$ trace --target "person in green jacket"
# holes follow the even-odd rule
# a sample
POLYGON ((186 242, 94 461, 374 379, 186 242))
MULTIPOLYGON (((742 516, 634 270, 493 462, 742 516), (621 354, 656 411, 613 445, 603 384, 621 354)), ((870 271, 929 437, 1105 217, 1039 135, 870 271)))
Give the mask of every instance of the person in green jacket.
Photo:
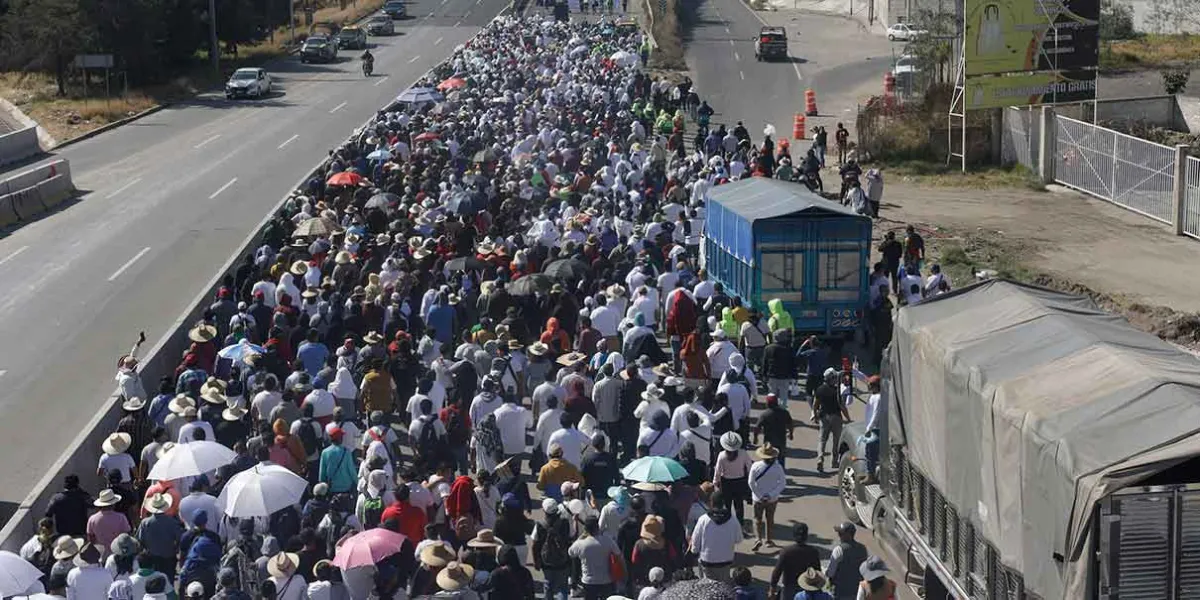
POLYGON ((639 50, 641 64, 643 68, 647 66, 648 60, 650 55, 651 49, 649 38, 645 36, 639 50))
POLYGON ((719 325, 726 334, 728 339, 735 340, 739 339, 740 331, 740 325, 734 317, 732 308, 726 307, 722 309, 721 320, 719 325))
POLYGON ((784 309, 782 301, 777 298, 769 300, 768 305, 770 316, 768 322, 769 330, 773 333, 780 330, 785 330, 790 333, 794 333, 794 324, 791 315, 784 309))

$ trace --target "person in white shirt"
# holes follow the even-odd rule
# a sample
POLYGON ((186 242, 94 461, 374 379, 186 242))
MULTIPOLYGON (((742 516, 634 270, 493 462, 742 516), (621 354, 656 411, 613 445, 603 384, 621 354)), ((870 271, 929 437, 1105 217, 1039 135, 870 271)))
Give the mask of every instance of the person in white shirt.
POLYGON ((947 292, 951 290, 949 279, 943 274, 939 264, 935 264, 931 266, 931 274, 926 280, 923 290, 923 294, 925 298, 933 297, 947 292))
POLYGON ((670 406, 663 398, 666 392, 655 383, 649 383, 645 391, 641 393, 641 401, 634 410, 634 417, 640 420, 639 428, 641 432, 649 429, 656 413, 660 412, 670 414, 670 406))
MULTIPOLYGON (((617 314, 622 316, 626 314, 629 302, 627 297, 625 288, 619 284, 614 284, 606 289, 607 299, 607 306, 614 310, 617 314)), ((593 324, 595 327, 595 320, 593 316, 593 324)))
POLYGON ((276 588, 276 599, 281 600, 307 600, 307 583, 304 578, 296 573, 300 560, 298 554, 285 552, 281 552, 267 560, 267 571, 276 588))
POLYGON ((573 417, 568 413, 564 413, 560 418, 561 428, 550 436, 548 447, 556 445, 562 448, 564 460, 577 468, 581 468, 583 450, 590 445, 590 438, 577 428, 573 417))
POLYGON ((561 417, 564 413, 558 398, 551 395, 546 401, 546 407, 539 415, 534 433, 532 445, 533 451, 539 455, 540 460, 544 462, 548 450, 550 437, 557 431, 561 429, 561 417))
POLYGON ((775 547, 771 532, 775 521, 776 506, 786 487, 786 474, 782 465, 778 461, 779 451, 767 441, 755 451, 755 460, 750 469, 748 479, 753 503, 756 540, 752 550, 756 551, 765 543, 770 546, 775 547))
MULTIPOLYGON (((534 424, 531 411, 518 403, 516 396, 509 396, 501 406, 494 411, 497 426, 500 432, 501 442, 505 459, 516 456, 518 461, 525 450, 525 440, 527 430, 532 429, 534 424)), ((519 470, 520 466, 518 462, 513 470, 519 470)))
POLYGON ((646 446, 648 456, 662 456, 674 459, 678 454, 679 448, 679 440, 678 435, 669 425, 669 418, 664 410, 655 409, 652 413, 651 421, 648 427, 641 430, 637 442, 638 447, 646 446))
POLYGON ((211 441, 215 441, 215 434, 211 424, 206 421, 198 420, 198 414, 196 408, 188 406, 184 411, 182 416, 185 422, 180 428, 177 443, 182 444, 188 443, 200 439, 211 441), (203 431, 203 437, 197 436, 196 431, 203 431))
POLYGON ((712 465, 711 455, 712 447, 712 428, 709 422, 703 419, 702 415, 697 412, 688 412, 685 419, 687 427, 678 433, 681 452, 684 447, 690 446, 696 459, 707 467, 712 465))
POLYGON ((276 389, 278 385, 277 379, 272 375, 268 375, 263 382, 264 389, 256 394, 251 401, 251 412, 256 422, 260 422, 266 421, 274 409, 283 401, 282 396, 276 389))
POLYGON ((715 284, 707 278, 706 270, 702 269, 696 274, 699 281, 693 288, 692 293, 698 305, 702 305, 715 293, 715 284))
POLYGON ((100 564, 101 554, 100 548, 93 544, 88 544, 76 557, 76 567, 72 568, 67 576, 67 600, 93 600, 106 598, 108 590, 114 580, 112 574, 100 564))
POLYGON ((489 377, 484 377, 482 384, 482 391, 475 396, 470 406, 468 416, 473 427, 478 427, 487 416, 491 414, 500 407, 502 403, 502 398, 496 392, 498 386, 496 380, 489 377))
POLYGON ((446 440, 447 432, 443 423, 432 411, 432 401, 425 397, 420 403, 409 425, 410 442, 418 452, 434 451, 438 448, 417 448, 421 445, 420 440, 427 434, 425 427, 432 427, 432 435, 430 439, 436 442, 446 440))
POLYGON ((723 374, 717 387, 717 393, 725 393, 728 399, 728 406, 735 428, 740 428, 744 420, 749 417, 754 394, 751 390, 756 390, 756 383, 751 378, 753 374, 750 369, 745 367, 745 358, 739 354, 734 354, 730 359, 730 368, 723 374))
POLYGON ((706 350, 706 354, 710 364, 710 371, 714 379, 719 379, 724 372, 729 368, 730 362, 730 357, 737 353, 737 349, 735 345, 727 340, 726 332, 722 329, 718 328, 712 334, 713 340, 706 350))
POLYGON ((313 405, 313 417, 320 419, 332 416, 336 405, 336 400, 332 394, 326 389, 326 384, 321 382, 320 387, 316 388, 305 397, 304 403, 313 405))
POLYGON ((907 305, 912 306, 919 304, 923 298, 924 281, 921 278, 916 266, 910 266, 908 267, 902 267, 904 271, 903 275, 900 279, 901 296, 905 299, 907 305))
POLYGON ((648 287, 644 285, 638 288, 637 296, 631 305, 628 317, 632 319, 634 315, 638 313, 642 314, 645 319, 645 325, 653 330, 656 327, 657 303, 654 298, 650 297, 648 287))
POLYGON ((692 532, 690 549, 698 557, 700 569, 705 577, 718 581, 728 582, 730 578, 729 571, 735 556, 735 547, 743 538, 741 525, 726 506, 722 492, 718 491, 712 494, 710 507, 707 513, 698 519, 692 532))
POLYGON ((589 315, 593 326, 608 342, 610 348, 620 347, 617 345, 618 326, 623 315, 617 311, 614 307, 609 306, 607 296, 603 295, 599 295, 596 299, 597 307, 593 309, 589 315))
POLYGON ((220 508, 217 498, 207 493, 207 486, 204 478, 196 478, 191 483, 188 495, 182 497, 179 502, 178 515, 188 529, 193 527, 195 516, 201 512, 207 513, 209 523, 217 524, 213 530, 224 542, 225 538, 223 512, 220 508))

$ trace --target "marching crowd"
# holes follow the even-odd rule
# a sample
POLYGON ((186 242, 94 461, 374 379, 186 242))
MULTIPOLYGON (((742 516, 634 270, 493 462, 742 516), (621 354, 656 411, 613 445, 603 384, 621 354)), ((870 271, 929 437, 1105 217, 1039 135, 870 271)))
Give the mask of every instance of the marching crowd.
MULTIPOLYGON (((890 598, 896 590, 882 561, 867 554, 849 522, 836 527, 840 539, 824 569, 801 522, 765 587, 734 561, 736 544, 753 535, 755 551, 777 543, 772 533, 776 507, 788 483, 783 458, 795 424, 787 409, 789 397, 807 397, 822 434, 818 466, 835 450, 853 374, 821 340, 793 336, 791 318, 776 300, 763 315, 706 277, 696 251, 710 187, 774 169, 777 153, 739 141, 709 149, 705 131, 688 152, 686 120, 712 114, 691 88, 654 80, 639 69, 640 34, 615 25, 500 18, 428 76, 429 99, 392 107, 331 153, 322 170, 294 194, 264 233, 262 246, 227 275, 174 372, 155 382, 141 381, 136 347, 118 363, 123 417, 103 445, 96 472, 69 476, 20 554, 45 574, 30 598, 129 599, 532 598, 765 598, 890 598)), ((871 422, 878 402, 879 379, 869 378, 871 422)), ((888 263, 875 275, 896 278, 888 263)))

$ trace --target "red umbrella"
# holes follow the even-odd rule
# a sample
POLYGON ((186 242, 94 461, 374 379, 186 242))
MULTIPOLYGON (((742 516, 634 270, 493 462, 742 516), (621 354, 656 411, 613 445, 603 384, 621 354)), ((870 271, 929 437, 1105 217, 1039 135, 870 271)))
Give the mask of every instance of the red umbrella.
POLYGON ((438 134, 431 132, 424 132, 414 138, 414 142, 426 142, 436 140, 440 137, 438 134))
POLYGON ((340 186, 350 186, 357 185, 363 180, 362 176, 356 173, 348 171, 344 171, 332 175, 327 181, 327 185, 340 186))
POLYGON ((457 77, 452 77, 446 79, 437 86, 437 90, 444 91, 458 89, 466 87, 467 83, 465 79, 457 77))

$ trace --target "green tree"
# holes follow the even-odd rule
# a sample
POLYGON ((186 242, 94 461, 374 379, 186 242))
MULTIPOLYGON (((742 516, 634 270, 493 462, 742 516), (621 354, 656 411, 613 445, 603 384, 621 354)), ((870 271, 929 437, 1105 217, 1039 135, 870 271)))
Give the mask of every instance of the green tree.
POLYGON ((75 56, 88 50, 96 40, 96 29, 83 10, 77 0, 12 0, 5 18, 7 47, 11 52, 10 58, 23 70, 49 69, 54 72, 60 97, 66 95, 66 80, 67 68, 75 56))
POLYGON ((928 32, 911 40, 907 45, 906 52, 916 58, 918 66, 929 83, 945 83, 952 72, 951 62, 954 57, 954 45, 958 39, 957 20, 955 13, 922 9, 915 14, 912 20, 914 28, 928 32))

